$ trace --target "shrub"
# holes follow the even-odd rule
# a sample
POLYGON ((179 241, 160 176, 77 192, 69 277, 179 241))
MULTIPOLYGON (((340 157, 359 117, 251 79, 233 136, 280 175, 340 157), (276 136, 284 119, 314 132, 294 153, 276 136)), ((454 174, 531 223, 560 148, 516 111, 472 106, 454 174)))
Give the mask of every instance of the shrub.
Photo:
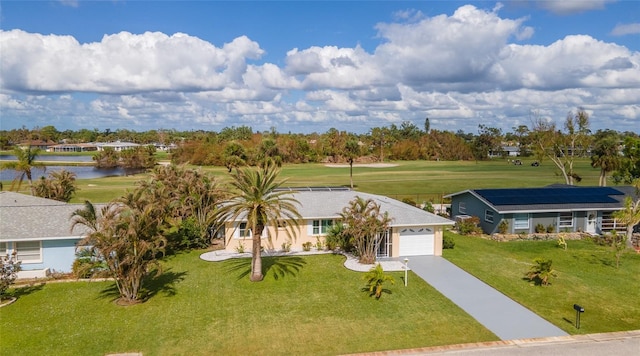
POLYGON ((552 269, 552 260, 539 257, 534 260, 534 264, 526 274, 526 277, 531 281, 538 285, 546 286, 550 284, 552 278, 557 277, 555 270, 552 269))
POLYGON ((236 248, 236 251, 239 253, 244 253, 245 251, 244 245, 239 240, 238 245, 236 248))
POLYGON ((547 232, 547 230, 543 224, 539 223, 535 226, 534 232, 535 231, 537 233, 542 233, 547 232))
POLYGON ((379 299, 383 293, 391 294, 391 291, 385 288, 383 288, 383 284, 388 281, 392 284, 396 283, 391 275, 385 274, 381 265, 376 263, 376 266, 370 269, 363 277, 366 281, 366 287, 361 290, 368 292, 370 296, 375 296, 376 299, 379 299))
POLYGON ((452 236, 448 235, 444 235, 443 238, 443 249, 453 249, 455 246, 455 242, 452 236))
POLYGON ((506 234, 508 230, 509 226, 509 224, 507 220, 501 220, 501 221, 498 225, 498 232, 501 234, 506 234))
POLYGON ((423 210, 431 213, 435 213, 435 209, 430 201, 428 201, 424 203, 423 210))
POLYGON ((413 199, 409 198, 403 198, 402 201, 403 202, 407 204, 415 207, 416 205, 417 207, 417 204, 413 199))
POLYGON ((551 224, 546 227, 546 232, 549 233, 554 233, 555 229, 555 227, 551 224))
POLYGON ((85 248, 80 248, 76 254, 76 258, 73 263, 72 270, 73 275, 77 278, 83 278, 102 277, 108 275, 108 269, 104 260, 99 258, 95 253, 93 249, 85 248))
POLYGON ((482 231, 479 226, 480 220, 477 216, 472 216, 465 219, 459 219, 456 223, 456 229, 460 234, 465 235, 469 235, 480 234, 482 231))
POLYGON ((283 242, 281 246, 283 252, 290 252, 291 250, 291 242, 290 242, 286 241, 288 242, 283 242))
POLYGON ((17 272, 20 271, 20 266, 21 262, 16 259, 16 254, 15 251, 12 255, 8 255, 0 257, 0 301, 5 297, 5 294, 10 285, 14 282, 17 277, 17 272))
POLYGON ((312 246, 312 243, 308 241, 309 242, 306 242, 302 244, 303 250, 304 251, 310 251, 312 246))
POLYGON ((316 237, 316 241, 315 248, 319 251, 321 251, 323 249, 324 245, 322 241, 319 237, 316 237))

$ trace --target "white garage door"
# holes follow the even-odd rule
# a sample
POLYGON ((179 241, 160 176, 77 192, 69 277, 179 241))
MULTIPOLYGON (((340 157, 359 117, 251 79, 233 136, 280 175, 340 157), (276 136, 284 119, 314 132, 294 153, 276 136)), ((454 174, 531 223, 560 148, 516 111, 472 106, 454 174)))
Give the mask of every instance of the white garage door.
POLYGON ((399 255, 402 256, 430 255, 434 255, 434 234, 433 230, 426 228, 408 228, 400 231, 399 246, 399 255))

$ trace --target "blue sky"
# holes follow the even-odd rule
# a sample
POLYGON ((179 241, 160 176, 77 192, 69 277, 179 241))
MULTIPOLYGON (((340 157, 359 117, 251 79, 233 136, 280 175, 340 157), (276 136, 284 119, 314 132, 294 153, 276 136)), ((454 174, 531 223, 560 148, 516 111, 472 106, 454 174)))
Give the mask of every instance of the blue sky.
POLYGON ((568 112, 582 106, 590 113, 592 130, 608 128, 640 132, 640 2, 596 0, 578 1, 520 1, 497 2, 421 1, 184 1, 0 1, 0 129, 54 125, 59 129, 134 129, 218 130, 228 126, 248 125, 259 131, 275 128, 279 132, 324 132, 331 127, 361 133, 375 127, 410 121, 421 127, 426 116, 434 129, 476 132, 479 124, 502 128, 506 132, 539 116, 561 124, 568 112))

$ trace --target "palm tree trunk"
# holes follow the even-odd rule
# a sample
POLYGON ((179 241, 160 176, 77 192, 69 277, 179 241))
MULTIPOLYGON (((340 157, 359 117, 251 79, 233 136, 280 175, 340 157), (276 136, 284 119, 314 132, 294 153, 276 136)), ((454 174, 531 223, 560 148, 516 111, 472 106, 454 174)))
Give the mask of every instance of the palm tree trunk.
POLYGON ((262 281, 263 277, 262 269, 261 252, 261 233, 265 226, 258 225, 253 232, 252 241, 252 257, 251 272, 250 281, 255 282, 262 281))

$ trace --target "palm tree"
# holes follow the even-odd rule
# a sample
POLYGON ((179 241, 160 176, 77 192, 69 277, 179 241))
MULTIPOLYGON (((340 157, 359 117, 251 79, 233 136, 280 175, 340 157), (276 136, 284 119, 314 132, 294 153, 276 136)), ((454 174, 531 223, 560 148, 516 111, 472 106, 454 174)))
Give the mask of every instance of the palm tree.
POLYGON ((616 137, 608 136, 598 141, 592 151, 591 162, 591 166, 595 168, 600 168, 599 186, 606 186, 606 177, 607 173, 617 170, 621 167, 622 157, 619 151, 619 144, 616 137))
POLYGON ((158 256, 164 252, 166 240, 162 235, 165 215, 162 209, 153 204, 149 204, 143 189, 137 189, 118 200, 110 203, 101 209, 100 215, 95 206, 87 201, 84 208, 76 210, 72 215, 72 231, 77 225, 85 226, 88 231, 84 238, 79 242, 79 246, 84 246, 93 250, 95 255, 105 260, 108 269, 114 279, 120 295, 120 301, 130 304, 139 302, 143 279, 153 270, 149 267, 153 265, 158 266, 158 256))
POLYGON ((353 165, 354 161, 359 155, 360 147, 358 141, 354 139, 351 139, 346 142, 345 147, 345 154, 347 158, 350 168, 350 186, 353 190, 353 165))
POLYGON ((34 184, 34 195, 41 197, 65 202, 69 202, 77 189, 76 180, 76 174, 72 172, 62 169, 62 170, 51 172, 48 178, 43 177, 34 184))
POLYGON ((29 183, 31 194, 34 195, 34 190, 32 178, 32 168, 37 167, 47 168, 44 164, 36 162, 36 159, 41 150, 37 148, 32 148, 30 145, 25 148, 15 147, 13 152, 16 157, 16 161, 9 162, 2 164, 2 169, 14 169, 19 173, 13 181, 10 189, 13 190, 14 188, 19 189, 26 176, 29 183))
MULTIPOLYGON (((257 169, 237 169, 232 175, 231 185, 235 190, 237 195, 228 200, 220 210, 219 216, 226 221, 236 222, 241 220, 245 220, 252 233, 252 259, 250 280, 255 282, 263 280, 261 253, 261 239, 263 231, 267 226, 278 226, 278 222, 286 222, 284 225, 287 236, 291 238, 296 236, 296 229, 299 225, 299 220, 302 218, 297 209, 298 201, 292 196, 290 191, 280 191, 276 188, 280 188, 285 181, 276 181, 279 170, 272 160, 268 160, 263 166, 257 169)), ((277 238, 279 228, 274 229, 277 238)))
POLYGON ((343 223, 346 227, 342 233, 351 236, 356 252, 359 257, 359 262, 363 264, 370 264, 374 263, 376 256, 376 251, 379 245, 382 235, 389 227, 391 220, 387 212, 381 213, 379 205, 371 199, 365 199, 358 196, 348 204, 350 205, 342 209, 341 215, 343 223))

